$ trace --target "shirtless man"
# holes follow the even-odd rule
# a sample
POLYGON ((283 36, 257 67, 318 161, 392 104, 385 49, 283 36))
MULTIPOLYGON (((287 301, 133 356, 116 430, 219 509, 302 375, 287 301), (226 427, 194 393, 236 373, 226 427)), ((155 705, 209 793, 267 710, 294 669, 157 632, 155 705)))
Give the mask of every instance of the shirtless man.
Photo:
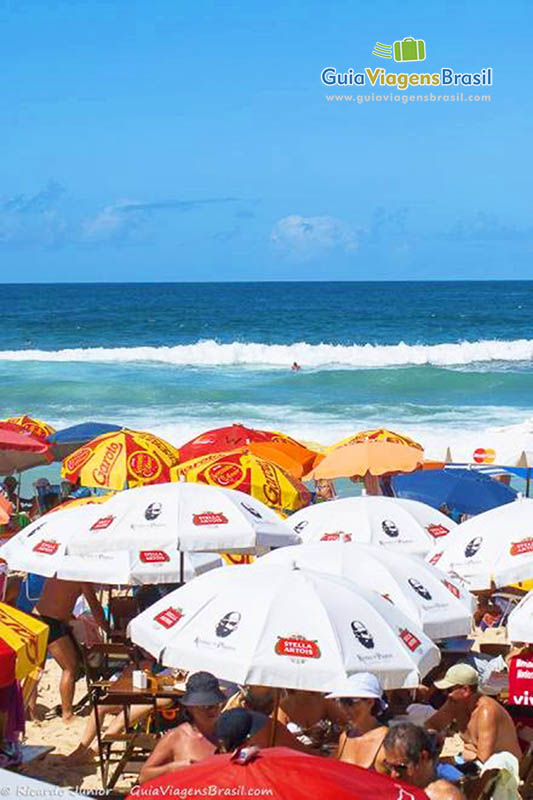
POLYGON ((79 596, 83 593, 98 625, 107 633, 108 625, 101 606, 96 597, 92 584, 49 578, 45 583, 39 600, 34 610, 34 614, 39 616, 49 627, 48 650, 62 670, 60 685, 60 692, 63 722, 68 723, 74 718, 72 709, 78 663, 78 654, 71 636, 69 624, 73 617, 73 610, 79 596))
POLYGON ((464 760, 484 762, 493 754, 504 751, 510 752, 520 760, 522 756, 515 727, 511 717, 504 707, 492 697, 481 695, 478 691, 478 674, 474 668, 466 664, 456 664, 448 669, 443 679, 434 683, 436 687, 446 692, 447 700, 441 708, 425 722, 425 728, 444 731, 454 722, 464 742, 464 760))
POLYGON ((141 783, 177 770, 207 758, 215 753, 215 738, 214 734, 215 724, 220 715, 222 705, 226 699, 220 688, 216 677, 207 672, 196 672, 187 681, 185 693, 181 699, 181 705, 185 707, 188 719, 161 738, 140 772, 139 779, 141 783))

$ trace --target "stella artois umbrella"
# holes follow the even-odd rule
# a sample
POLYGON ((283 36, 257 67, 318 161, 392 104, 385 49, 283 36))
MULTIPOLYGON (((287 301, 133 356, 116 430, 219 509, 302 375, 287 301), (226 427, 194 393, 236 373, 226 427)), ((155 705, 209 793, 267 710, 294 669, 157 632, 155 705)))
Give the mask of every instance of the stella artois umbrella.
POLYGON ((318 542, 320 543, 282 548, 265 555, 255 562, 256 567, 267 564, 293 565, 298 568, 315 570, 345 578, 370 591, 375 591, 403 612, 433 640, 466 635, 470 632, 475 601, 471 595, 418 557, 390 551, 382 547, 339 542, 335 543, 318 542))
POLYGON ((46 653, 48 634, 48 625, 36 618, 6 604, 0 602, 0 687, 5 687, 17 679, 22 680, 36 668, 43 665, 46 653))
POLYGON ((35 438, 41 440, 46 440, 47 437, 55 433, 55 428, 48 424, 40 420, 27 415, 20 415, 22 416, 11 417, 6 420, 8 422, 16 425, 22 428, 35 438))
POLYGON ((310 501, 310 494, 307 488, 290 474, 274 463, 252 454, 247 448, 224 453, 217 453, 180 464, 171 471, 172 479, 206 484, 223 488, 235 489, 248 494, 265 504, 279 511, 293 511, 308 505, 310 501))
POLYGON ((529 591, 520 602, 511 612, 507 621, 507 637, 508 641, 529 643, 533 643, 533 591, 529 591))
POLYGON ((444 541, 456 524, 440 512, 422 503, 412 500, 372 496, 363 496, 339 499, 314 505, 296 512, 287 520, 294 531, 299 534, 304 543, 346 541, 378 545, 393 552, 415 553, 421 556, 433 551, 435 546, 444 541))
POLYGON ((253 747, 240 753, 216 755, 180 770, 166 773, 135 788, 126 800, 151 800, 155 797, 192 797, 205 795, 207 786, 214 797, 235 796, 241 786, 244 790, 241 796, 254 797, 269 797, 273 800, 306 800, 326 798, 343 800, 427 800, 427 794, 421 789, 367 769, 333 759, 301 753, 289 748, 269 747, 254 751, 253 747))
MULTIPOLYGON (((184 445, 179 450, 181 462, 188 461, 207 455, 219 452, 227 452, 256 444, 260 445, 256 454, 283 467, 299 478, 313 467, 317 453, 308 447, 288 436, 279 432, 259 430, 247 427, 241 424, 233 425, 206 431, 184 445)), ((254 448, 249 448, 254 452, 254 448)))
POLYGON ((13 569, 20 569, 48 576, 109 583, 166 583, 187 579, 198 573, 219 565, 222 560, 204 551, 247 553, 264 552, 266 548, 296 543, 299 539, 276 514, 258 501, 237 491, 217 489, 203 485, 170 483, 141 487, 116 494, 101 506, 89 505, 61 510, 40 518, 11 539, 2 549, 2 556, 13 569))
POLYGON ((485 590, 493 586, 502 587, 533 577, 533 499, 521 498, 515 501, 480 514, 459 525, 443 546, 427 556, 427 560, 445 573, 459 576, 469 590, 485 590))
POLYGON ((273 566, 244 566, 236 570, 215 570, 172 592, 133 620, 129 628, 131 639, 166 664, 189 670, 207 670, 226 680, 239 683, 329 692, 351 673, 371 671, 377 675, 387 689, 417 686, 422 676, 439 663, 440 651, 420 629, 388 601, 347 580, 329 575, 284 567, 277 564, 273 566))
POLYGON ((81 485, 118 491, 147 484, 162 483, 170 480, 170 469, 179 462, 178 450, 162 439, 149 433, 123 429, 99 436, 75 451, 62 462, 62 477, 74 484, 80 479, 81 485))
POLYGON ((385 429, 363 431, 345 439, 330 448, 326 456, 307 477, 316 479, 372 475, 376 476, 394 472, 410 472, 422 465, 424 458, 424 452, 422 446, 408 437, 385 429))

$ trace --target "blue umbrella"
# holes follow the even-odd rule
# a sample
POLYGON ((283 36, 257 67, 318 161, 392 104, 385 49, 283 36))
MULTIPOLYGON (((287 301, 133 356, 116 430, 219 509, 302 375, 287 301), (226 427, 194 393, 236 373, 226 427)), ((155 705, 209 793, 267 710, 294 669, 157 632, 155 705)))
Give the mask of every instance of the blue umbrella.
POLYGON ((455 469, 429 469, 406 474, 399 474, 392 477, 391 483, 395 496, 421 501, 437 509, 444 504, 455 514, 475 515, 513 501, 517 498, 517 492, 504 484, 482 473, 469 469, 453 468, 455 469))
POLYGON ((46 439, 51 446, 55 460, 60 461, 64 459, 78 448, 100 435, 111 432, 121 430, 123 426, 94 422, 86 422, 58 430, 46 439))

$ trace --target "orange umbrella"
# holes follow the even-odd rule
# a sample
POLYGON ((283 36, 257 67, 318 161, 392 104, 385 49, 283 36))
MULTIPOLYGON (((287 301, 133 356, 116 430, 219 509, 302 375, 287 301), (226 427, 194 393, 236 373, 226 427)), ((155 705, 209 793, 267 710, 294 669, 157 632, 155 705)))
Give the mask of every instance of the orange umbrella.
POLYGON ((13 504, 7 499, 1 491, 0 493, 0 525, 4 525, 8 523, 13 512, 13 504))
POLYGON ((6 421, 15 425, 19 426, 24 429, 34 437, 38 439, 44 440, 55 432, 54 428, 48 424, 28 415, 22 415, 20 416, 8 418, 6 421))
POLYGON ((275 431, 267 431, 250 428, 240 424, 233 425, 206 431, 179 448, 181 462, 185 462, 218 452, 228 452, 247 447, 261 457, 270 460, 286 469, 299 478, 314 467, 317 452, 282 433, 275 431), (253 449, 257 445, 261 446, 257 450, 253 449))
POLYGON ((203 483, 224 488, 234 489, 247 493, 278 511, 290 511, 297 510, 309 504, 310 496, 308 489, 288 472, 273 462, 264 459, 252 453, 250 448, 240 448, 242 449, 208 455, 180 464, 171 470, 172 479, 203 483))
POLYGON ((251 442, 246 448, 251 453, 267 461, 272 462, 299 479, 308 472, 321 460, 322 456, 317 453, 300 446, 295 447, 292 443, 281 440, 273 440, 268 442, 251 442))
POLYGON ((170 468, 178 464, 179 456, 177 449, 162 439, 150 433, 124 429, 101 435, 76 450, 62 462, 62 476, 73 484, 80 480, 81 485, 118 491, 143 485, 170 481, 170 468))
POLYGON ((376 430, 362 431, 332 446, 322 462, 305 478, 330 478, 364 476, 368 474, 376 476, 394 472, 411 472, 423 463, 423 447, 410 438, 386 429, 381 428, 376 430))

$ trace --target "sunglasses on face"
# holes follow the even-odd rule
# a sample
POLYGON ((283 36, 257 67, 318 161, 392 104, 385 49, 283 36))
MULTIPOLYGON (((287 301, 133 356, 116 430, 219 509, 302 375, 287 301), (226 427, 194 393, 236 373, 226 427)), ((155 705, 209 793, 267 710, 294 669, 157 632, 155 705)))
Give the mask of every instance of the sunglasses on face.
POLYGON ((384 760, 383 763, 383 767, 385 771, 388 775, 392 775, 393 771, 400 778, 404 777, 407 773, 411 765, 408 763, 396 763, 392 764, 384 760))
POLYGON ((358 703, 364 698, 339 698, 339 700, 340 704, 348 707, 358 703))

